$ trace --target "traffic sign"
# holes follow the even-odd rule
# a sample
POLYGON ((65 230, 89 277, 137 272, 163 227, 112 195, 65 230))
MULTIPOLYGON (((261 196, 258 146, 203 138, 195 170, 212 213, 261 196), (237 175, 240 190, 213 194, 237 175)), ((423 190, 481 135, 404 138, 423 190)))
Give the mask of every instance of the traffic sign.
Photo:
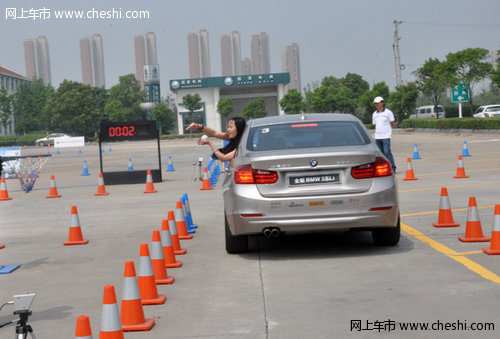
POLYGON ((451 101, 454 103, 468 102, 469 100, 469 86, 465 83, 460 83, 453 88, 452 87, 451 94, 451 101))

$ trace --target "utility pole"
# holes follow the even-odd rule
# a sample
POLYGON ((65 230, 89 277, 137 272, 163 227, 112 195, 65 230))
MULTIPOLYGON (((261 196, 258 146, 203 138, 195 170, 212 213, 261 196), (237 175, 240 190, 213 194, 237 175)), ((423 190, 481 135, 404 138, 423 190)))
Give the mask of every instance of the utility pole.
POLYGON ((394 20, 395 29, 394 34, 394 39, 393 48, 395 59, 396 81, 398 86, 402 85, 402 78, 401 71, 403 66, 401 64, 399 48, 399 40, 401 39, 398 34, 398 26, 403 22, 401 21, 394 20))

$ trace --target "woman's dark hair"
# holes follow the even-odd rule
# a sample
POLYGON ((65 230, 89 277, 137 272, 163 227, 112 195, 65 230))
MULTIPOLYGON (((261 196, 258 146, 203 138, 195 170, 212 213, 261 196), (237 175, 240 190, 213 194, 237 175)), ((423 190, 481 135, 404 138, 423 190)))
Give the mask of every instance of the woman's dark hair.
MULTIPOLYGON (((233 120, 235 124, 237 130, 237 134, 235 138, 230 140, 228 144, 224 147, 219 149, 219 150, 222 154, 226 154, 232 151, 237 148, 240 142, 243 133, 246 126, 246 121, 241 117, 235 117, 230 120, 233 120)), ((213 155, 212 158, 216 159, 216 155, 213 155)))

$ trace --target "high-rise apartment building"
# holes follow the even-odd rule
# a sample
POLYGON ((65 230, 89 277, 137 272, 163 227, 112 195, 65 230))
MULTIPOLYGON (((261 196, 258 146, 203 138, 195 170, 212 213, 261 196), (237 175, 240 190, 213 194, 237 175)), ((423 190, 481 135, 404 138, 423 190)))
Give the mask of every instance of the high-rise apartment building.
POLYGON ((144 89, 144 65, 158 65, 157 58, 156 40, 155 33, 149 32, 143 35, 139 35, 135 36, 134 41, 135 54, 136 68, 136 78, 141 84, 141 89, 144 89))
POLYGON ((196 33, 190 33, 187 38, 188 42, 189 71, 190 78, 210 77, 210 68, 209 45, 209 36, 207 31, 203 29, 196 33))
POLYGON ((242 60, 241 67, 241 75, 248 75, 252 74, 252 69, 251 60, 250 58, 246 58, 242 60))
POLYGON ((34 39, 24 40, 25 63, 26 71, 26 76, 31 79, 42 79, 46 85, 51 83, 51 75, 49 51, 48 41, 45 36, 41 36, 34 39))
POLYGON ((255 74, 271 73, 269 42, 269 38, 266 32, 262 32, 258 35, 252 35, 250 38, 250 46, 252 69, 252 73, 255 74))
POLYGON ((297 43, 293 43, 292 45, 288 46, 281 47, 282 72, 290 72, 290 78, 289 89, 295 89, 299 92, 301 92, 300 62, 299 47, 297 43))
POLYGON ((221 43, 221 53, 222 71, 222 75, 225 76, 241 75, 242 73, 241 69, 242 63, 241 56, 241 52, 240 35, 238 31, 234 31, 229 35, 222 35, 220 45, 221 43))
POLYGON ((82 74, 82 82, 91 86, 105 88, 104 62, 102 38, 100 34, 96 34, 91 37, 87 37, 80 39, 80 50, 82 74))

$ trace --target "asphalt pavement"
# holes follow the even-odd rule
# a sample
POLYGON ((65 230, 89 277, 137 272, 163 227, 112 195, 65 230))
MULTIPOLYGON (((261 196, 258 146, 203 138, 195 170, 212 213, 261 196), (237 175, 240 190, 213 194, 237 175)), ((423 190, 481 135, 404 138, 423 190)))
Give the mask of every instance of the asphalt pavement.
MULTIPOLYGON (((199 226, 192 240, 180 240, 187 253, 176 258, 183 261, 183 267, 166 270, 176 279, 172 285, 158 285, 158 292, 167 294, 166 304, 142 307, 146 318, 155 318, 156 324, 150 332, 125 332, 125 338, 279 338, 410 337, 497 338, 500 327, 500 256, 487 256, 481 249, 490 243, 464 243, 457 239, 465 233, 469 197, 475 196, 484 235, 491 236, 494 204, 500 204, 500 135, 462 132, 442 133, 396 130, 391 144, 398 168, 402 235, 400 243, 393 247, 374 246, 369 232, 319 234, 283 237, 276 239, 252 238, 250 254, 230 255, 225 252, 221 175, 214 191, 201 191, 197 164, 200 156, 207 165, 209 155, 207 147, 197 146, 194 139, 161 141, 162 182, 153 183, 158 193, 144 194, 146 184, 106 185, 108 196, 96 196, 99 169, 99 149, 94 145, 79 148, 49 149, 28 148, 23 154, 50 151, 52 155, 42 169, 33 190, 28 193, 22 191, 16 178, 6 180, 10 201, 0 201, 0 243, 6 246, 0 250, 0 265, 21 265, 14 272, 0 275, 0 305, 12 299, 13 295, 31 292, 36 293, 29 322, 38 338, 73 338, 78 315, 89 315, 94 339, 99 336, 104 285, 114 284, 119 305, 122 299, 125 261, 134 260, 137 269, 141 242, 151 244, 152 231, 160 228, 163 220, 183 194, 188 194, 194 222, 199 226), (437 221, 441 187, 447 187, 454 219, 461 225, 454 228, 434 228, 432 223, 437 221), (83 238, 90 240, 86 245, 62 246, 68 238, 72 206, 77 206, 83 238), (471 156, 462 158, 468 178, 456 179, 458 156, 462 154, 465 140, 471 156), (415 143, 421 158, 411 162, 416 180, 406 182, 407 159, 413 157, 415 143), (50 176, 54 175, 60 198, 48 199, 50 176), (431 326, 436 329, 401 329, 410 322, 431 326), (175 171, 165 172, 169 155, 172 159, 175 171), (82 176, 84 159, 90 175, 82 176)), ((157 167, 157 152, 155 142, 105 144, 103 156, 105 171, 127 170, 130 157, 136 171, 157 167)), ((0 311, 0 324, 14 318, 12 305, 5 305, 0 311)), ((0 328, 0 338, 14 337, 15 325, 0 328)))

